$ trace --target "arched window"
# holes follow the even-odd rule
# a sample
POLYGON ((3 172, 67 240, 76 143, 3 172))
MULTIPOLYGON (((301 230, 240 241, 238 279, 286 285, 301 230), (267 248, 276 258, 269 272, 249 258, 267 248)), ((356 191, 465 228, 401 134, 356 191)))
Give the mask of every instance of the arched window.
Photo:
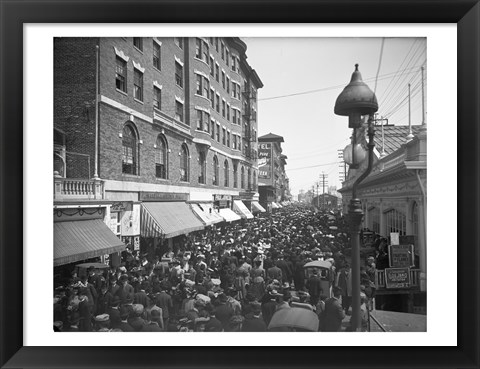
POLYGON ((251 168, 248 168, 247 171, 247 189, 250 190, 252 189, 251 176, 251 168))
POLYGON ((399 235, 406 235, 406 219, 405 214, 395 209, 391 209, 385 213, 386 227, 386 234, 390 236, 390 233, 399 233, 399 235))
POLYGON ((168 148, 166 138, 162 135, 158 135, 156 142, 155 155, 155 172, 157 178, 166 179, 168 178, 168 148))
POLYGON ((241 188, 244 189, 245 187, 245 170, 243 166, 241 168, 241 188))
POLYGON ((198 181, 201 184, 205 184, 206 182, 206 157, 204 151, 200 152, 199 157, 200 173, 198 181))
POLYGON ((253 174, 253 190, 256 190, 257 188, 257 181, 256 172, 254 169, 253 174))
POLYGON ((122 145, 123 149, 122 162, 122 173, 136 175, 137 173, 138 154, 137 149, 137 136, 134 127, 131 123, 127 123, 123 128, 122 137, 122 145))
POLYGON ((182 144, 180 155, 180 181, 187 182, 189 181, 189 155, 188 148, 186 144, 182 144))
POLYGON ((412 233, 414 236, 418 236, 418 223, 419 219, 418 210, 418 206, 417 202, 414 202, 412 206, 412 233))
POLYGON ((213 185, 218 185, 219 175, 219 167, 218 158, 215 156, 214 155, 213 162, 213 185))
POLYGON ((233 166, 233 187, 236 188, 238 187, 238 163, 234 163, 233 166))
POLYGON ((224 163, 224 187, 228 187, 229 185, 229 165, 227 160, 225 160, 224 163))

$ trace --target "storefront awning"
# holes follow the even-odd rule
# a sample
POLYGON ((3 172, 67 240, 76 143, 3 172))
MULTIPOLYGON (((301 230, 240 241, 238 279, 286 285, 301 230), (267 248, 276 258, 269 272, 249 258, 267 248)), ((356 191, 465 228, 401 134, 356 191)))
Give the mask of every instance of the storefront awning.
POLYGON ((180 235, 203 229, 204 225, 196 216, 191 209, 190 206, 183 202, 143 202, 141 210, 141 237, 155 237, 162 236, 166 238, 171 238, 180 235))
POLYGON ((252 209, 253 213, 262 213, 267 211, 257 202, 255 201, 252 201, 252 209))
POLYGON ((101 219, 88 220, 59 222, 54 223, 54 266, 57 266, 117 252, 125 250, 126 246, 108 227, 101 219))
POLYGON ((277 203, 273 202, 271 203, 272 205, 272 209, 278 209, 279 207, 277 203))
POLYGON ((228 208, 222 208, 224 209, 219 209, 220 216, 221 215, 224 219, 225 221, 229 222, 236 221, 241 219, 242 218, 230 209, 228 208))
POLYGON ((209 226, 210 225, 215 224, 224 220, 220 214, 214 209, 212 204, 200 203, 190 203, 192 209, 195 213, 205 225, 209 226))
POLYGON ((233 207, 235 212, 243 218, 250 219, 254 218, 253 214, 250 211, 246 206, 241 200, 234 200, 234 202, 233 207))

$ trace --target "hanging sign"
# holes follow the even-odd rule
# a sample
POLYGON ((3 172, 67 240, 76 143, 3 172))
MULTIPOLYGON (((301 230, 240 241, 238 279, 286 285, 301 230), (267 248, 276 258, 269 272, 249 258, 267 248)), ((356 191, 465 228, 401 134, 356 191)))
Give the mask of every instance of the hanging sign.
POLYGON ((389 245, 389 263, 390 267, 399 268, 410 267, 414 266, 414 245, 389 245))
POLYGON ((409 268, 385 268, 385 279, 386 289, 410 288, 410 272, 409 268))

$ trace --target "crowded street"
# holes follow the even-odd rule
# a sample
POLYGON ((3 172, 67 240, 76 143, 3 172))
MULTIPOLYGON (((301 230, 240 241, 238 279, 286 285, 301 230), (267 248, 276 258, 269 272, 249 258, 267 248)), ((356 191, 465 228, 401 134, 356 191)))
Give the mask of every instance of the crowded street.
MULTIPOLYGON (((159 248, 143 254, 128 249, 121 254, 121 266, 115 268, 93 262, 78 273, 79 268, 74 268, 69 279, 57 275, 54 303, 54 327, 60 331, 170 331, 223 332, 242 331, 251 332, 274 331, 330 331, 349 330, 340 323, 350 314, 351 285, 344 277, 349 263, 343 252, 349 246, 345 218, 337 214, 321 212, 311 206, 287 205, 271 214, 235 222, 219 224, 186 235, 175 248, 162 254, 159 248), (287 318, 275 319, 276 314, 288 314, 288 309, 294 314, 305 315, 304 319, 287 318), (323 267, 313 268, 309 276, 304 265, 316 261, 324 261, 323 267)), ((368 301, 372 296, 372 283, 367 274, 362 287, 369 294, 362 293, 362 306, 365 314, 368 308, 368 301)))

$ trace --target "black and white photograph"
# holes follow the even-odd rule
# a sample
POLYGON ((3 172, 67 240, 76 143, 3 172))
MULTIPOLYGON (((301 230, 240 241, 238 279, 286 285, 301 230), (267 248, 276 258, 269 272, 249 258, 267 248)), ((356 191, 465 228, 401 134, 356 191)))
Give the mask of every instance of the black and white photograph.
POLYGON ((427 201, 428 41, 426 37, 379 37, 54 37, 53 44, 53 298, 52 329, 56 332, 169 332, 318 332, 427 332, 427 201))

